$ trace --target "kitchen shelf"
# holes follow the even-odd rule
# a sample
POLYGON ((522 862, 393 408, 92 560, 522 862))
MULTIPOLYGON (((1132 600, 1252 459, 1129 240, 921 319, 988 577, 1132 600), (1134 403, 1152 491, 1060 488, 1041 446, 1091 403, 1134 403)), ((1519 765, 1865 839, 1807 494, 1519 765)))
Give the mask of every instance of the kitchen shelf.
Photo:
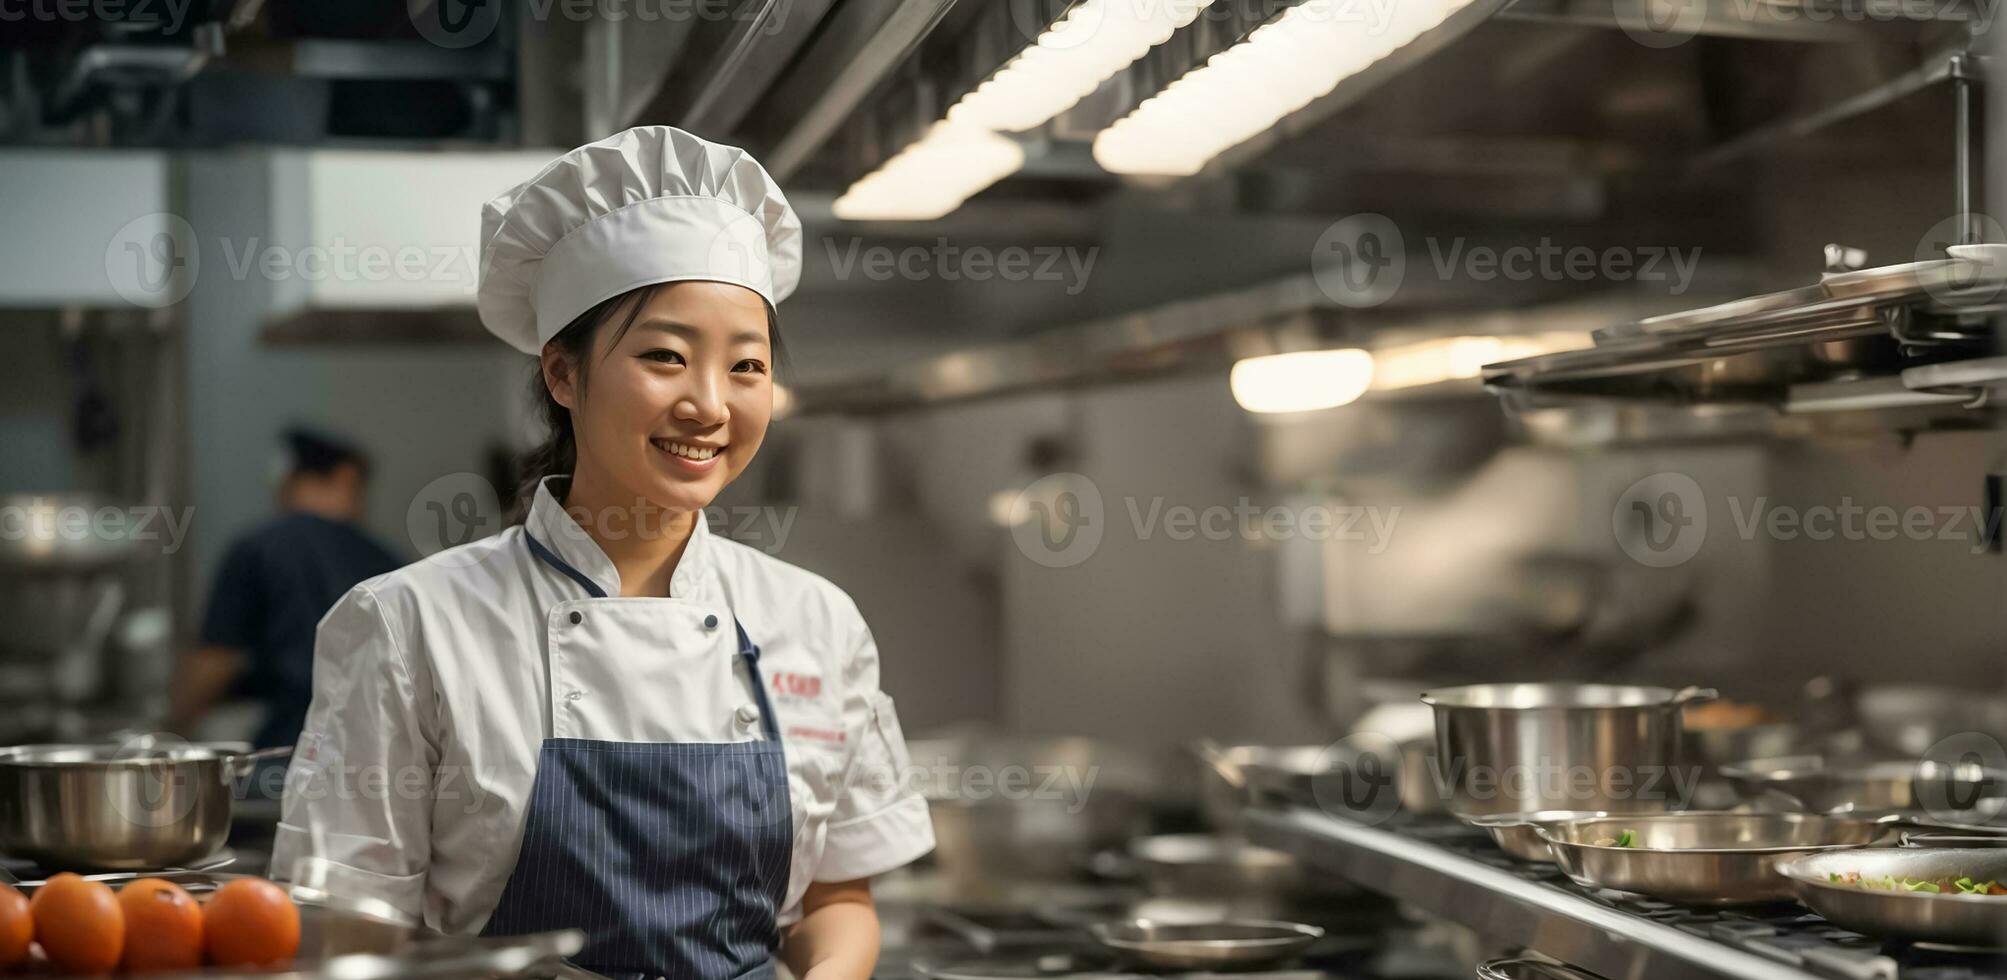
POLYGON ((1575 886, 1550 866, 1514 862, 1480 833, 1448 819, 1397 818, 1374 826, 1307 808, 1249 810, 1246 831, 1254 842, 1293 853, 1316 868, 1341 876, 1435 916, 1459 923, 1496 941, 1524 946, 1607 977, 1661 980, 2007 980, 2007 958, 1883 942, 1844 930, 1793 904, 1719 910, 1681 906, 1575 886))
POLYGON ((1566 398, 1636 399, 1690 403, 1720 402, 1783 403, 1792 385, 1892 376, 1920 364, 1983 356, 1990 349, 1994 317, 2007 309, 2007 280, 1998 268, 1982 262, 1953 258, 1831 274, 1808 286, 1596 330, 1594 346, 1487 365, 1482 370, 1485 386, 1515 406, 1530 407, 1566 398))

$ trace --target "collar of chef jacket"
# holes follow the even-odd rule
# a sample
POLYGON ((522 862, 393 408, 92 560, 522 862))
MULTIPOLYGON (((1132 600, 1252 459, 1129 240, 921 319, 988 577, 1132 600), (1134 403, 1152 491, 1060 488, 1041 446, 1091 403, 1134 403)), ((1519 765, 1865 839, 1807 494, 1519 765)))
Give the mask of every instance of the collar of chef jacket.
MULTIPOLYGON (((611 598, 622 595, 618 570, 601 548, 565 509, 555 494, 565 488, 569 476, 545 477, 539 484, 525 524, 527 531, 568 565, 589 578, 611 598)), ((701 598, 705 587, 711 554, 710 532, 704 515, 699 511, 688 543, 672 575, 670 593, 673 598, 701 598)), ((661 533, 661 528, 634 528, 609 522, 606 533, 661 533)))

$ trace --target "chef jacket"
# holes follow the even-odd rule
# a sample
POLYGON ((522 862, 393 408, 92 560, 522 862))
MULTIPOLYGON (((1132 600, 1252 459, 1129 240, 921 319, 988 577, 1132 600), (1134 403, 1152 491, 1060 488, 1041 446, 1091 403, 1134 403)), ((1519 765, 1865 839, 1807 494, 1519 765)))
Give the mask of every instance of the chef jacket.
POLYGON ((590 599, 579 584, 532 555, 522 537, 528 532, 612 597, 621 595, 616 567, 554 497, 548 480, 539 488, 525 524, 361 583, 328 612, 317 630, 313 702, 292 762, 271 868, 288 878, 298 858, 313 855, 332 863, 333 879, 386 901, 443 933, 476 934, 494 910, 517 859, 541 744, 548 737, 630 742, 733 742, 761 738, 758 709, 742 663, 706 682, 652 683, 650 663, 715 644, 732 663, 734 616, 761 651, 760 662, 785 748, 794 831, 790 880, 778 922, 795 922, 808 884, 866 878, 898 868, 931 850, 934 841, 926 804, 910 785, 908 757, 892 700, 880 691, 876 646, 852 599, 827 580, 736 542, 714 537, 700 517, 671 579, 670 597, 590 599), (660 643, 610 643, 591 614, 595 603, 647 604, 659 617, 660 643))

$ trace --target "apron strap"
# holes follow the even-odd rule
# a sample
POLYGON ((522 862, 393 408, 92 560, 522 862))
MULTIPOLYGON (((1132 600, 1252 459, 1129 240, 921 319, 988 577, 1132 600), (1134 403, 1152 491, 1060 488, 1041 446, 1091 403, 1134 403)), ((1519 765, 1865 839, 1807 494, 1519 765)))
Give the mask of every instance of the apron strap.
POLYGON ((759 648, 753 644, 740 622, 734 616, 734 624, 739 646, 739 655, 745 662, 762 718, 762 731, 769 740, 779 742, 780 736, 776 719, 759 666, 759 648))
POLYGON ((581 586, 592 598, 601 599, 607 598, 606 593, 597 583, 565 562, 552 552, 532 535, 525 531, 524 539, 531 553, 546 564, 570 578, 581 586))
MULTIPOLYGON (((762 730, 768 740, 780 741, 780 733, 759 666, 759 651, 735 616, 733 620, 738 642, 738 655, 743 658, 762 718, 762 730)), ((604 599, 608 596, 592 579, 572 567, 525 530, 523 537, 529 550, 536 558, 575 581, 593 598, 604 599)))

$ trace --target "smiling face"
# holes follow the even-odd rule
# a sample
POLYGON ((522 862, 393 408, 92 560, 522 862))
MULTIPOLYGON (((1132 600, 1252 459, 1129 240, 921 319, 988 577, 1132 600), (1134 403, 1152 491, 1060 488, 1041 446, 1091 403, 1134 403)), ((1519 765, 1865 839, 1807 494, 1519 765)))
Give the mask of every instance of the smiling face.
POLYGON ((759 294, 738 285, 692 280, 643 291, 638 309, 631 300, 619 306, 594 336, 581 385, 576 365, 553 343, 543 354, 545 380, 554 398, 571 411, 578 451, 575 485, 586 483, 612 492, 622 504, 651 505, 673 514, 700 511, 743 471, 761 446, 773 411, 772 349, 767 306, 759 294), (620 330, 632 310, 631 326, 620 330))

